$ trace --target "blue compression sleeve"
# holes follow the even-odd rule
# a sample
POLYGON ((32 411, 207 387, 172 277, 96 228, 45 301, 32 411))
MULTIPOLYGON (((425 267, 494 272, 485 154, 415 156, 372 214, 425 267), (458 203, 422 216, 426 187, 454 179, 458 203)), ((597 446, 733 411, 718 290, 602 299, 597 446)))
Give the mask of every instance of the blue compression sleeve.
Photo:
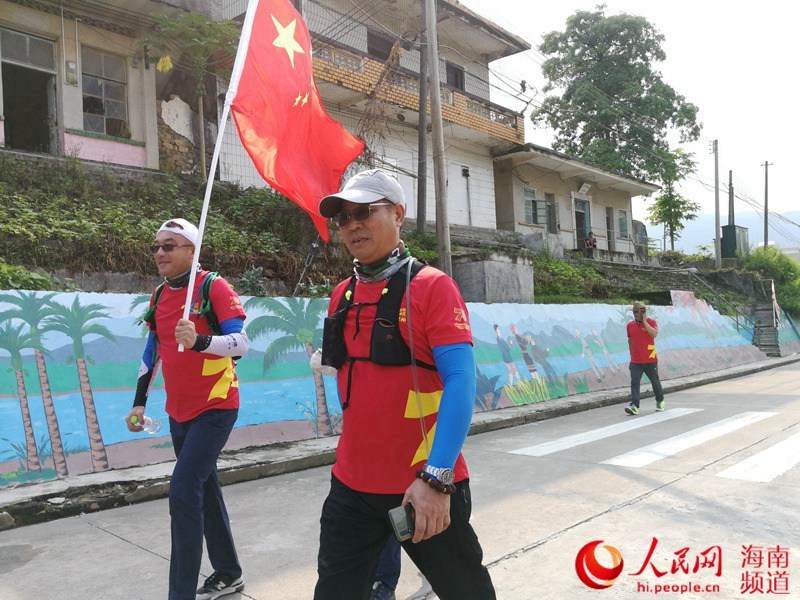
POLYGON ((473 349, 467 342, 434 347, 433 352, 434 360, 444 386, 437 419, 436 433, 428 462, 433 467, 452 468, 460 452, 469 430, 476 391, 476 370, 473 349))
POLYGON ((236 333, 240 333, 243 331, 244 321, 241 317, 235 317, 230 319, 223 321, 219 324, 222 335, 228 335, 236 333))
POLYGON ((137 379, 137 385, 134 400, 134 406, 145 406, 147 399, 147 395, 157 359, 157 339, 154 332, 150 330, 142 357, 137 379))
POLYGON ((151 330, 148 334, 146 345, 142 357, 142 365, 149 370, 152 370, 155 364, 156 354, 156 334, 151 330))

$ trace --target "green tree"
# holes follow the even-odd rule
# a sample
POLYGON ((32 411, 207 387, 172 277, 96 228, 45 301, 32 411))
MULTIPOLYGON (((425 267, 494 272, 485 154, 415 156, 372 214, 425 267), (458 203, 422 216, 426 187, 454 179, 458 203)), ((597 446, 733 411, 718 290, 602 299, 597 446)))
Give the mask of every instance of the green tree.
POLYGON ((763 278, 773 280, 775 285, 777 300, 782 308, 794 315, 800 315, 800 264, 783 253, 773 245, 766 248, 760 247, 755 249, 743 258, 743 266, 746 270, 758 273, 763 278))
POLYGON ((81 305, 77 294, 71 306, 67 306, 51 302, 52 314, 45 325, 45 329, 63 333, 71 339, 78 374, 80 390, 84 409, 90 446, 91 459, 93 471, 101 471, 110 469, 98 419, 89 377, 83 338, 89 335, 97 335, 113 341, 116 339, 104 325, 90 322, 110 316, 105 312, 105 307, 99 304, 81 305))
POLYGON ((172 16, 159 15, 154 17, 156 27, 143 40, 143 45, 161 54, 156 68, 161 72, 166 72, 177 66, 191 75, 195 82, 195 100, 198 117, 199 145, 199 162, 203 180, 207 177, 205 142, 204 104, 206 93, 205 83, 207 76, 218 74, 227 77, 235 54, 240 33, 239 26, 233 21, 216 21, 198 12, 187 12, 172 16))
POLYGON ((68 476, 66 456, 63 446, 56 412, 48 376, 41 337, 43 324, 51 313, 50 301, 56 294, 50 293, 39 295, 33 292, 18 292, 14 294, 0 294, 0 303, 10 304, 14 307, 5 311, 0 315, 0 320, 7 319, 19 319, 28 325, 38 376, 42 400, 56 475, 60 478, 68 476))
POLYGON ((20 406, 26 445, 26 470, 31 471, 41 471, 41 466, 32 425, 23 370, 23 363, 21 352, 24 348, 32 348, 31 335, 22 332, 26 325, 22 324, 15 326, 8 322, 0 327, 0 349, 5 350, 11 357, 11 368, 15 373, 17 385, 17 395, 20 406))
MULTIPOLYGON (((264 308, 269 314, 257 317, 247 326, 247 334, 252 340, 273 332, 286 334, 272 341, 264 354, 264 370, 268 369, 281 356, 295 349, 305 349, 310 359, 316 349, 321 347, 323 330, 319 325, 321 318, 326 313, 328 300, 319 298, 306 300, 302 298, 286 298, 281 301, 274 298, 263 298, 253 297, 246 302, 245 308, 264 308)), ((333 427, 328 409, 324 385, 321 374, 316 370, 312 370, 316 394, 316 421, 315 428, 318 436, 332 435, 333 427)))
POLYGON ((679 149, 673 152, 659 150, 662 160, 659 178, 662 183, 662 190, 648 210, 650 221, 655 224, 663 224, 669 237, 671 250, 675 251, 675 240, 680 237, 680 233, 685 227, 685 222, 696 218, 700 208, 699 204, 682 196, 677 189, 678 183, 695 170, 695 164, 691 155, 679 149))
POLYGON ((565 31, 554 31, 545 35, 539 49, 547 58, 543 64, 543 73, 548 81, 544 92, 558 91, 559 95, 550 95, 532 115, 533 123, 549 126, 555 133, 554 148, 622 173, 637 177, 655 179, 661 174, 661 158, 657 151, 669 151, 668 133, 678 132, 682 143, 699 138, 701 126, 697 121, 698 109, 664 81, 656 66, 666 58, 662 45, 664 38, 645 18, 624 14, 607 16, 602 4, 593 11, 578 11, 567 19, 565 31))

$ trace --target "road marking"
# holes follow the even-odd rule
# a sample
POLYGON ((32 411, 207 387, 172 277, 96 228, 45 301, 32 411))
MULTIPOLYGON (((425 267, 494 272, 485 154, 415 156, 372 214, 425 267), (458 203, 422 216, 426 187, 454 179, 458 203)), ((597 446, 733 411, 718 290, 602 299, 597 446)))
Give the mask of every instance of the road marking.
POLYGON ((726 469, 718 474, 718 476, 731 479, 768 483, 800 463, 800 432, 726 469))
POLYGON ((532 456, 543 456, 613 436, 640 428, 701 411, 703 409, 693 408, 677 408, 635 419, 631 418, 612 425, 560 438, 547 442, 510 451, 513 454, 532 456))
POLYGON ((722 436, 770 417, 776 414, 771 412, 746 412, 687 432, 612 458, 602 463, 612 465, 630 467, 643 467, 655 462, 722 436))

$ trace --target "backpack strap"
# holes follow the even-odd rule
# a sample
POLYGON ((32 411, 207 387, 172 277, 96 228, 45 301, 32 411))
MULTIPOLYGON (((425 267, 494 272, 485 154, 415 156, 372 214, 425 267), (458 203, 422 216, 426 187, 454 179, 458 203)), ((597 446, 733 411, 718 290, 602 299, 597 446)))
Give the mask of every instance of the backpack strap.
POLYGON ((201 301, 199 314, 205 317, 208 323, 213 335, 221 335, 222 331, 218 319, 214 313, 210 297, 211 286, 214 280, 219 277, 219 272, 208 272, 202 282, 201 291, 201 301))
POLYGON ((156 321, 155 316, 157 303, 166 285, 166 281, 164 281, 155 288, 152 302, 147 310, 138 322, 141 324, 147 323, 150 331, 155 332, 156 330, 156 321))

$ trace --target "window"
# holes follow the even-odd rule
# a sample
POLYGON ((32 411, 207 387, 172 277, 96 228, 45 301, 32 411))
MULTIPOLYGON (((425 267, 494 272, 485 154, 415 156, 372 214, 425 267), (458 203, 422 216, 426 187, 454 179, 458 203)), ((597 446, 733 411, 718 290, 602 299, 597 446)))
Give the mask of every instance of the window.
POLYGON ((627 211, 621 209, 618 213, 618 237, 621 239, 629 239, 628 226, 628 220, 627 211))
POLYGON ((127 64, 124 58, 83 46, 81 55, 82 63, 82 79, 84 130, 119 137, 130 138, 127 116, 127 102, 126 79, 127 64))
POLYGON ((388 37, 375 32, 371 30, 367 30, 367 52, 369 56, 382 61, 387 61, 389 58, 393 44, 393 40, 388 37))
POLYGON ((459 90, 464 91, 465 87, 465 73, 463 67, 453 63, 447 62, 446 65, 446 81, 448 85, 459 90))
POLYGON ((52 42, 47 40, 5 29, 0 29, 0 56, 5 61, 55 72, 55 63, 54 46, 52 42))
POLYGON ((551 193, 545 193, 545 202, 547 210, 547 231, 554 234, 558 232, 557 203, 556 205, 555 194, 551 193))
POLYGON ((534 224, 538 223, 537 219, 536 202, 536 194, 535 189, 525 186, 523 190, 523 200, 524 206, 525 222, 529 224, 534 224))
POLYGON ((541 200, 537 198, 537 190, 526 186, 523 189, 523 199, 525 214, 525 222, 529 224, 546 225, 549 232, 555 232, 555 227, 551 230, 549 223, 551 216, 554 218, 554 211, 550 209, 551 203, 554 204, 554 194, 545 194, 545 200, 541 200))

